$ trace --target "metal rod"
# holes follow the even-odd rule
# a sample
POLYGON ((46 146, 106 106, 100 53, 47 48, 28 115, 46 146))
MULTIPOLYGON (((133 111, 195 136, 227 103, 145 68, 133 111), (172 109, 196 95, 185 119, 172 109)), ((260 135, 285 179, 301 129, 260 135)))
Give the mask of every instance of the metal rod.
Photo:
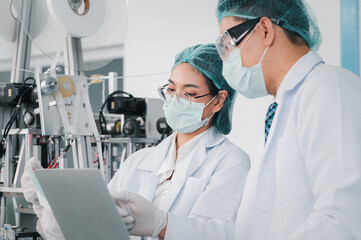
POLYGON ((25 72, 18 69, 29 69, 30 63, 31 48, 32 44, 30 39, 26 32, 30 32, 31 19, 32 7, 32 1, 25 0, 21 0, 22 7, 19 18, 21 19, 21 23, 19 19, 17 21, 17 31, 16 29, 17 37, 15 43, 14 55, 13 62, 13 67, 11 73, 11 81, 9 81, 13 83, 22 82, 25 78, 25 72))

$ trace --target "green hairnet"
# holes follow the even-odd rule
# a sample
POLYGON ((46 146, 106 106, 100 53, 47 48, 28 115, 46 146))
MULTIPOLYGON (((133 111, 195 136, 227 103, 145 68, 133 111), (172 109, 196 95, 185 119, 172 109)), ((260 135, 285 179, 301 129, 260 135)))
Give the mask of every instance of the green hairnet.
POLYGON ((247 19, 253 19, 259 17, 268 17, 283 21, 280 26, 292 32, 299 34, 307 43, 312 50, 317 50, 321 43, 321 34, 317 25, 317 19, 308 5, 302 0, 219 0, 216 11, 216 14, 219 24, 224 17, 231 16, 239 17, 247 19))
POLYGON ((222 74, 223 63, 219 56, 214 44, 204 44, 190 47, 183 50, 183 51, 176 55, 175 62, 173 68, 182 63, 188 63, 197 70, 204 76, 208 79, 212 81, 217 89, 221 90, 225 90, 229 93, 225 101, 222 109, 215 115, 214 124, 217 128, 222 134, 227 134, 231 131, 232 125, 232 112, 234 103, 236 96, 235 92, 227 83, 222 74))

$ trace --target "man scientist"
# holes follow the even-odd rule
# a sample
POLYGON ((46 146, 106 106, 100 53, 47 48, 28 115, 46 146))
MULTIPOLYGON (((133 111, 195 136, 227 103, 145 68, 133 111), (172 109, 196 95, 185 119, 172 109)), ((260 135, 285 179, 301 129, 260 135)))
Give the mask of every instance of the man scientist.
POLYGON ((273 94, 274 100, 267 112, 265 123, 265 132, 260 143, 260 148, 247 179, 242 202, 238 212, 234 239, 257 239, 261 240, 274 239, 301 239, 324 240, 361 239, 361 110, 357 107, 361 102, 361 80, 349 71, 342 68, 326 65, 316 51, 321 43, 321 36, 315 19, 306 3, 300 0, 219 0, 216 11, 221 33, 216 43, 219 54, 223 61, 223 75, 231 87, 247 98, 256 98, 273 94))

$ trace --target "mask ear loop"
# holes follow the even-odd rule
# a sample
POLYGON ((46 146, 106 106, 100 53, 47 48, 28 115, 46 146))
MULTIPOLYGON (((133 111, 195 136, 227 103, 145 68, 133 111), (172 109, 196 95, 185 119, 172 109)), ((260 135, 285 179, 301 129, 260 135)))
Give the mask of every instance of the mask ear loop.
POLYGON ((207 107, 218 95, 219 93, 218 91, 217 95, 214 96, 203 108, 203 109, 207 107))
POLYGON ((261 64, 262 61, 269 47, 268 45, 264 52, 258 64, 258 65, 261 64))
MULTIPOLYGON (((203 120, 207 120, 206 121, 205 125, 208 125, 211 118, 214 116, 215 112, 213 113, 208 117, 203 120)), ((217 95, 216 95, 205 105, 203 109, 206 107, 218 96, 219 92, 218 91, 217 95)))
MULTIPOLYGON (((258 65, 261 64, 262 61, 269 47, 268 45, 264 52, 258 64, 258 65)), ((274 31, 274 28, 273 29, 274 31)))
POLYGON ((216 113, 212 113, 211 116, 210 116, 205 119, 206 121, 205 125, 207 126, 209 123, 211 119, 214 115, 216 113))
MULTIPOLYGON (((264 52, 261 58, 261 61, 260 59, 258 64, 262 64, 261 63, 264 57, 264 54, 265 56, 267 51, 269 47, 268 45, 265 51, 264 49, 264 52)), ((275 28, 273 28, 273 33, 275 30, 275 28)))

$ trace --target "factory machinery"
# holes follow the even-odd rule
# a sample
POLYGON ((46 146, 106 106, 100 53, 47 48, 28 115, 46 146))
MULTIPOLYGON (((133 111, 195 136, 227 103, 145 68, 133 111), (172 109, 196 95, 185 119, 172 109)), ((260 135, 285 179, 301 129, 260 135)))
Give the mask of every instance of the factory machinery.
POLYGON ((172 132, 164 120, 161 100, 148 98, 136 98, 131 94, 117 89, 117 74, 111 71, 108 76, 90 80, 84 73, 84 67, 82 47, 82 38, 94 33, 102 25, 101 16, 106 14, 101 1, 75 0, 47 0, 50 15, 66 27, 66 20, 59 16, 65 15, 72 11, 77 15, 75 20, 81 25, 90 20, 82 17, 92 16, 94 8, 98 12, 96 16, 99 26, 91 26, 88 32, 83 32, 83 28, 68 30, 64 43, 64 74, 60 74, 56 63, 60 58, 58 52, 47 71, 32 75, 23 70, 29 69, 31 57, 32 40, 29 34, 31 17, 37 4, 44 4, 45 0, 38 1, 20 0, 16 3, 20 6, 17 18, 15 47, 11 77, 8 82, 0 85, 0 114, 3 121, 0 121, 1 130, 0 157, 1 178, 0 195, 1 203, 0 212, 1 228, 2 232, 14 227, 16 232, 16 239, 41 239, 35 230, 36 218, 31 207, 23 198, 20 181, 26 162, 32 157, 41 161, 43 168, 98 168, 104 177, 105 182, 109 181, 121 163, 132 153, 138 149, 158 144, 163 138, 172 132), (89 98, 89 81, 101 81, 105 79, 111 83, 109 89, 110 94, 104 99, 99 113, 93 113, 89 98), (79 14, 78 8, 83 7, 84 13, 79 14), (15 222, 10 222, 10 216, 14 216, 15 222), (67 9, 59 2, 66 2, 67 9))

